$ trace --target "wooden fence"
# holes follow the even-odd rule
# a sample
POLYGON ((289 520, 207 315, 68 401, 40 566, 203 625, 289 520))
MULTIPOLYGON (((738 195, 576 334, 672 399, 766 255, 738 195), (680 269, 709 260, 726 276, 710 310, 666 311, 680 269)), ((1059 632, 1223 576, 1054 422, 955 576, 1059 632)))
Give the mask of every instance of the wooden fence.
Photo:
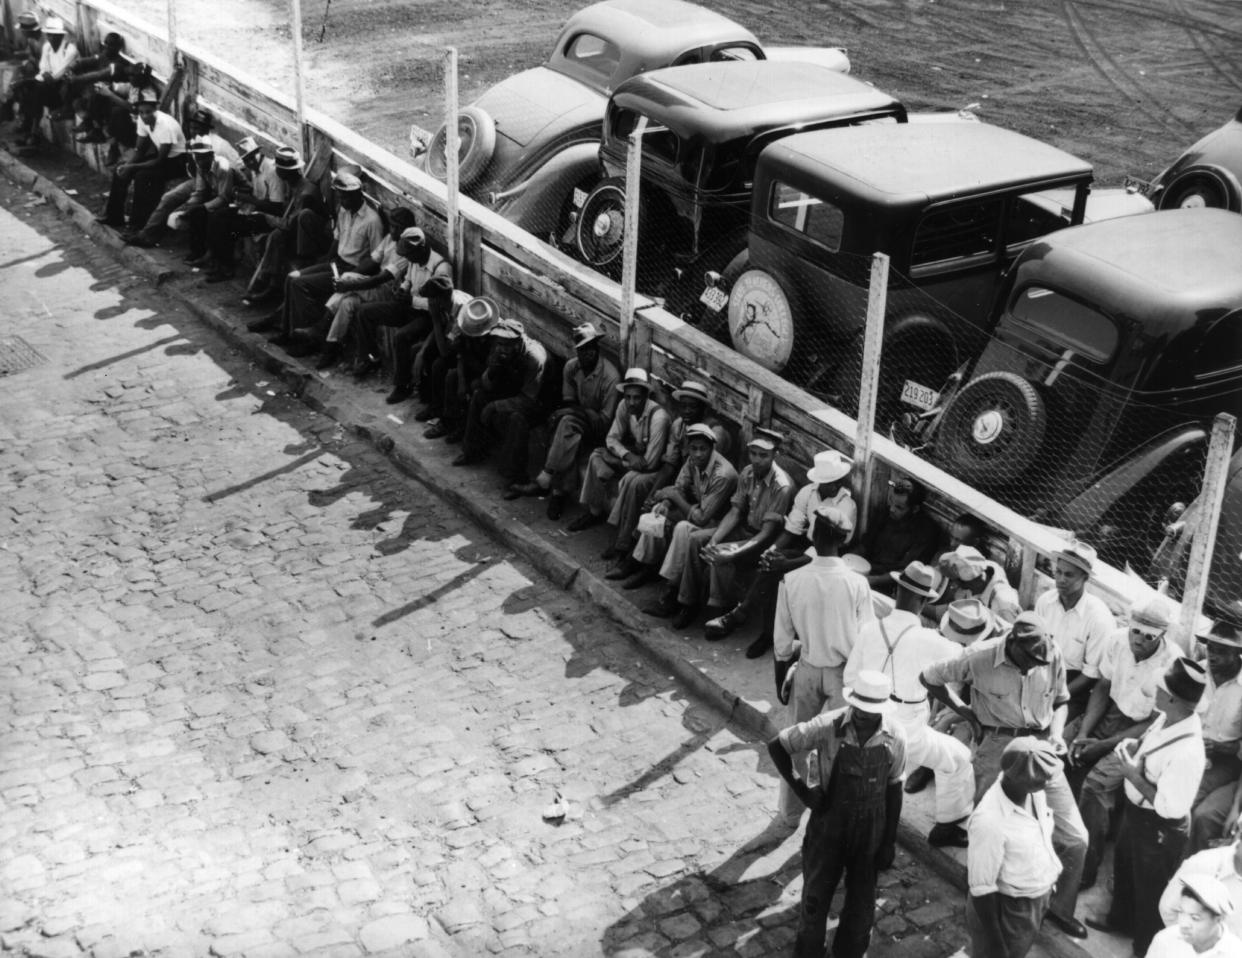
MULTIPOLYGON (((305 110, 307 129, 299 131, 293 96, 252 78, 189 41, 169 45, 167 30, 145 23, 107 0, 41 0, 38 7, 75 24, 89 46, 109 30, 125 36, 129 55, 152 63, 157 75, 167 78, 177 66, 183 70, 183 96, 194 96, 214 112, 229 133, 254 135, 269 143, 304 144, 309 151, 330 150, 335 162, 361 166, 369 194, 386 205, 417 203, 423 208, 425 224, 435 244, 445 245, 446 185, 312 108, 305 110)), ((605 327, 613 353, 617 353, 621 304, 620 287, 462 195, 456 234, 458 287, 496 298, 505 312, 521 319, 532 334, 562 355, 570 354, 570 328, 585 319, 605 327)), ((769 425, 790 437, 784 457, 802 465, 827 446, 856 455, 856 426, 853 419, 682 322, 642 295, 635 297, 632 333, 637 357, 646 357, 652 374, 675 384, 688 377, 708 383, 716 410, 737 423, 745 436, 757 425, 769 425)), ((912 476, 932 490, 930 509, 944 523, 963 511, 975 514, 994 530, 993 552, 1021 555, 1020 591, 1026 604, 1043 584, 1049 558, 1065 542, 1063 534, 1022 517, 879 434, 871 438, 868 463, 858 463, 857 484, 870 475, 874 496, 857 495, 881 503, 888 479, 894 472, 912 476)), ((1121 571, 1103 566, 1091 585, 1117 612, 1129 607, 1135 582, 1121 571)), ((0 0, 7 7, 22 0, 0 0)))

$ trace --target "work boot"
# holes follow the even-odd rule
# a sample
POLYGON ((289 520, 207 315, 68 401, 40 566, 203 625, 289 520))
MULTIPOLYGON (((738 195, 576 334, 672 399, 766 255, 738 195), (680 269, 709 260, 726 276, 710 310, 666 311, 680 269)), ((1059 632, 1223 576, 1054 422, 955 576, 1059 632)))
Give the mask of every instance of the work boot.
POLYGON ((633 591, 660 578, 656 566, 638 563, 639 567, 631 576, 622 582, 621 589, 628 591, 633 591))
POLYGON ((642 564, 631 557, 625 557, 605 573, 605 579, 613 581, 628 579, 636 573, 642 568, 642 564))
POLYGON ((568 524, 566 528, 570 532, 580 532, 602 523, 605 521, 604 517, 595 514, 588 510, 568 524))
POLYGON ((720 616, 709 619, 705 625, 705 633, 707 638, 714 641, 723 639, 729 636, 741 625, 746 622, 746 611, 743 606, 739 605, 720 616))
POLYGON ((966 819, 962 819, 954 822, 944 823, 938 823, 929 831, 927 839, 930 846, 937 847, 968 847, 968 836, 966 831, 960 823, 966 819))
POLYGON ((341 358, 342 354, 342 349, 339 343, 335 342, 325 342, 322 348, 321 356, 316 365, 316 370, 326 370, 337 364, 341 358))
MULTIPOLYGON (((552 521, 557 521, 562 517, 566 501, 566 493, 559 491, 551 493, 548 498, 546 508, 546 514, 548 519, 552 521)), ((569 527, 572 531, 572 522, 569 527)))
POLYGON ((280 326, 281 318, 281 311, 275 311, 247 323, 246 327, 248 331, 256 333, 266 332, 275 330, 280 326))
POLYGON ((385 398, 385 402, 391 405, 399 403, 409 399, 414 393, 413 387, 409 385, 395 385, 389 395, 385 398))
POLYGON ((678 613, 680 606, 677 600, 675 591, 671 589, 666 589, 657 600, 643 607, 641 611, 645 614, 668 619, 678 613))
POLYGON ((745 654, 748 659, 757 659, 763 657, 767 652, 773 648, 773 637, 765 632, 762 632, 747 648, 745 654))
POLYGON ((679 631, 689 628, 696 620, 699 616, 700 610, 697 605, 682 605, 672 619, 671 626, 674 630, 679 631))

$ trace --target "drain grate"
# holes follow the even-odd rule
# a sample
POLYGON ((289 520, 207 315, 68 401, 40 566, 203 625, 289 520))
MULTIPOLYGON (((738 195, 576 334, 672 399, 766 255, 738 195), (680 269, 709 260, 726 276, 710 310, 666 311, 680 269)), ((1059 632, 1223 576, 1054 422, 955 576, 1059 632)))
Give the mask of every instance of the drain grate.
POLYGON ((22 338, 14 336, 7 338, 0 338, 0 377, 22 371, 47 362, 47 359, 22 338))

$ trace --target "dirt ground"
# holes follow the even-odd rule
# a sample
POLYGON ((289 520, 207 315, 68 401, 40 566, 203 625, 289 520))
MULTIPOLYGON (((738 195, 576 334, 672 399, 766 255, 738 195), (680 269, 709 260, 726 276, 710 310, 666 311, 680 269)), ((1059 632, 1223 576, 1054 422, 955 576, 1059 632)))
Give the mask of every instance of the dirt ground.
MULTIPOLYGON (((1224 122, 1242 103, 1242 5, 1235 0, 803 0, 775 4, 747 0, 707 0, 709 5, 747 26, 766 43, 839 45, 849 50, 855 74, 919 109, 953 109, 975 103, 982 119, 1052 142, 1095 163, 1100 183, 1118 186, 1126 173, 1150 179, 1198 137, 1224 122)), ((410 122, 438 127, 442 94, 441 50, 450 44, 459 48, 461 102, 466 103, 502 77, 542 61, 561 23, 585 0, 302 0, 308 102, 402 154, 410 122)), ((280 88, 292 91, 289 0, 178 0, 178 31, 280 88)), ((122 5, 156 24, 166 21, 165 0, 122 0, 122 5)))

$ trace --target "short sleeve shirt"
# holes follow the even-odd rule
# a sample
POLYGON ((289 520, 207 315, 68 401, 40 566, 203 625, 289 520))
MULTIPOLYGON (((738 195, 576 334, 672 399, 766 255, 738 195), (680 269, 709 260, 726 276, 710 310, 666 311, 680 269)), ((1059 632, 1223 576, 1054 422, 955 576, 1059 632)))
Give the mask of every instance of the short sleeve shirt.
POLYGON ((1217 686, 1211 677, 1209 669, 1207 688, 1197 711, 1202 717, 1204 737, 1208 742, 1235 742, 1242 738, 1242 674, 1217 686))
POLYGON ((738 509, 744 525, 749 532, 756 532, 767 521, 783 521, 790 507, 794 494, 793 482, 787 473, 774 462, 767 475, 761 479, 756 477, 753 466, 747 465, 740 474, 738 486, 730 506, 738 509))
POLYGON ((364 202, 359 210, 352 212, 343 208, 338 209, 336 224, 337 228, 337 256, 342 260, 352 265, 357 265, 365 254, 379 245, 384 233, 382 223, 376 211, 364 202))
POLYGON ((694 507, 687 516, 688 522, 700 527, 707 527, 720 518, 736 486, 738 477, 735 469, 726 459, 714 450, 704 469, 696 469, 690 459, 683 463, 674 485, 694 507))
MULTIPOLYGON (((793 535, 805 536, 809 537, 815 512, 824 501, 821 497, 818 483, 809 483, 797 491, 785 522, 785 531, 793 535)), ((857 529, 857 507, 848 488, 842 488, 828 501, 847 515, 857 529)))
POLYGON ((888 715, 882 716, 879 727, 866 743, 859 743, 853 725, 849 720, 851 707, 847 706, 821 713, 810 720, 788 727, 778 734, 784 748, 791 753, 818 750, 821 782, 825 784, 830 780, 831 772, 841 744, 845 742, 868 749, 884 748, 889 754, 889 769, 887 779, 889 783, 899 782, 903 779, 907 745, 904 732, 888 715))
POLYGON ((1006 636, 976 642, 967 648, 964 655, 937 663, 925 669, 922 676, 932 685, 945 685, 955 682, 969 684, 971 688, 971 706, 982 725, 1038 729, 1048 729, 1056 706, 1069 700, 1064 660, 1055 644, 1050 645, 1049 664, 1034 667, 1024 675, 1005 655, 1006 636))
POLYGON ((153 122, 150 127, 139 117, 136 122, 138 137, 148 137, 157 148, 166 145, 170 147, 168 155, 172 157, 184 155, 186 151, 186 141, 180 124, 169 114, 157 110, 154 115, 153 122))

